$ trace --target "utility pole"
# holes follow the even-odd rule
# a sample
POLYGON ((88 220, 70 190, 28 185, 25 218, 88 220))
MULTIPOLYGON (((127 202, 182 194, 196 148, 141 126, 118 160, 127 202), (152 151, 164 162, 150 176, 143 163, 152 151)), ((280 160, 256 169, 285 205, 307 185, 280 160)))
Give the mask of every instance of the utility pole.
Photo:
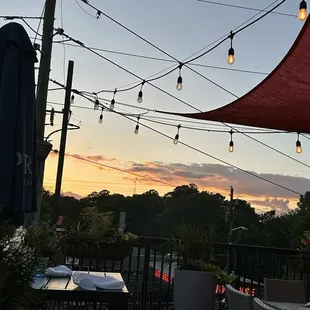
POLYGON ((34 215, 34 221, 38 224, 40 217, 41 200, 43 184, 45 161, 52 146, 52 145, 44 141, 45 120, 46 110, 46 105, 48 93, 48 88, 51 63, 53 36, 55 14, 56 0, 46 0, 45 5, 44 21, 43 26, 42 42, 40 63, 37 86, 36 107, 37 149, 47 149, 45 153, 47 153, 45 158, 41 158, 38 155, 37 162, 37 205, 38 211, 34 215))
POLYGON ((228 239, 228 243, 232 242, 231 241, 231 238, 232 232, 231 232, 233 228, 233 216, 234 200, 234 189, 232 185, 231 188, 230 193, 230 197, 229 214, 229 222, 228 239))
POLYGON ((61 137, 59 152, 58 164, 56 182, 54 198, 52 209, 52 224, 56 224, 58 215, 59 202, 61 193, 62 178, 64 162, 67 132, 69 120, 70 108, 72 85, 73 76, 74 62, 70 59, 68 67, 66 87, 65 100, 64 108, 63 113, 63 117, 61 137))

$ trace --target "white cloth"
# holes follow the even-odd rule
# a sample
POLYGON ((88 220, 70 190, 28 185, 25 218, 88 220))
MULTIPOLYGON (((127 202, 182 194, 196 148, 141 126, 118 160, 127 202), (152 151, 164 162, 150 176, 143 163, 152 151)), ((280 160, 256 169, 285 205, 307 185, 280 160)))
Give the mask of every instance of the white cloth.
POLYGON ((73 271, 66 266, 64 265, 60 265, 53 268, 48 268, 45 273, 46 276, 53 277, 71 277, 73 271))
POLYGON ((119 290, 123 288, 125 284, 124 281, 115 278, 111 276, 99 276, 91 275, 86 273, 78 272, 74 272, 72 276, 72 279, 75 284, 81 288, 87 290, 94 290, 98 289, 113 290, 119 290))

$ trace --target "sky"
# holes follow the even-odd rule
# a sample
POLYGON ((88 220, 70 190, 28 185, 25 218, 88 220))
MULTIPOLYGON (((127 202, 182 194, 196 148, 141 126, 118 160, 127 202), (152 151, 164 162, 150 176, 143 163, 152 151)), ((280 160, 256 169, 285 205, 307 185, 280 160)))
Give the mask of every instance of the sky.
MULTIPOLYGON (((71 122, 75 124, 81 123, 80 130, 68 132, 66 152, 74 157, 66 156, 62 190, 64 194, 82 197, 92 192, 106 189, 113 193, 128 195, 143 193, 149 189, 157 189, 161 195, 179 185, 194 183, 202 190, 217 192, 227 196, 231 185, 235 187, 235 198, 246 199, 260 212, 275 209, 279 215, 295 207, 299 195, 265 182, 203 154, 179 144, 175 146, 171 140, 140 126, 139 135, 134 135, 135 119, 131 120, 111 112, 104 112, 103 124, 98 123, 100 111, 94 111, 92 103, 76 95, 73 105, 71 122)), ((107 1, 89 0, 92 5, 181 61, 225 35, 256 14, 258 12, 222 6, 194 0, 134 0, 130 1, 122 0, 107 1)), ((257 74, 202 67, 192 67, 238 96, 242 96, 258 84, 273 70, 286 54, 303 26, 303 22, 294 17, 271 14, 235 36, 233 41, 236 61, 232 67, 227 64, 228 41, 195 62, 219 67, 261 72, 257 74)), ((228 153, 229 128, 219 124, 173 117, 172 121, 152 118, 167 116, 149 111, 141 122, 171 137, 175 136, 178 124, 203 129, 218 129, 224 132, 218 133, 181 128, 180 140, 216 158, 301 193, 310 189, 310 168, 291 160, 241 135, 234 134, 235 152, 228 153), (157 120, 164 124, 155 123, 150 121, 157 120)), ((57 0, 55 27, 62 27, 67 34, 88 46, 116 52, 129 53, 170 60, 168 56, 150 46, 104 16, 96 19, 96 11, 90 8, 80 0, 57 0)), ((91 92, 102 90, 113 90, 140 80, 84 48, 54 43, 50 78, 64 83, 68 61, 75 61, 73 87, 80 90, 91 92)), ((153 83, 159 87, 203 111, 212 110, 233 101, 234 97, 183 67, 183 91, 176 91, 177 71, 153 83)), ((144 108, 180 112, 195 112, 191 108, 146 84, 143 88, 143 103, 136 103, 138 89, 116 94, 115 101, 144 108)), ((107 52, 99 52, 103 56, 144 79, 172 66, 170 62, 133 57, 107 52)), ((303 153, 298 156, 295 151, 296 134, 257 134, 255 138, 309 165, 310 140, 302 137, 303 153)), ((44 0, 12 0, 1 5, 3 15, 41 16, 44 0)), ((54 191, 58 157, 52 153, 47 159, 44 185, 48 190, 54 191)), ((271 4, 272 0, 237 0, 223 1, 217 2, 262 9, 271 4)), ((64 90, 49 91, 48 108, 62 109, 64 98, 64 90)), ((288 0, 275 11, 297 15, 299 2, 288 0)), ((134 114, 141 113, 141 109, 116 104, 115 111, 134 114)), ((61 115, 56 114, 54 127, 46 126, 46 135, 61 127, 61 115)), ((42 24, 38 29, 38 20, 26 19, 30 26, 42 33, 42 24)), ((53 147, 59 149, 59 133, 51 136, 53 147)), ((23 24, 33 41, 35 33, 19 19, 15 21, 23 24)), ((111 100, 113 93, 102 93, 101 97, 111 100)), ((1 18, 0 27, 8 22, 1 18)), ((62 41, 61 36, 55 36, 55 41, 62 41)), ((40 43, 39 35, 36 43, 40 43)))

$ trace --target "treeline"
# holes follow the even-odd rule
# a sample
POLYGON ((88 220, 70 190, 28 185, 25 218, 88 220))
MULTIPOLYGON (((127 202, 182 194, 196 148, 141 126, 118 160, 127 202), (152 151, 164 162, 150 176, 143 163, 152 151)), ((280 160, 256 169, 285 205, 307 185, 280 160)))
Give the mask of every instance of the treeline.
MULTIPOLYGON (((161 196, 154 190, 150 190, 140 195, 126 196, 119 194, 112 194, 107 190, 92 193, 79 201, 73 197, 62 196, 60 200, 59 215, 63 215, 66 221, 74 222, 78 220, 83 208, 92 206, 102 212, 115 212, 115 221, 118 221, 118 216, 121 211, 126 211, 126 229, 141 236, 158 237, 172 237, 175 223, 180 220, 207 223, 212 222, 218 226, 218 242, 227 242, 229 228, 225 216, 229 202, 225 197, 217 193, 212 193, 205 191, 200 191, 195 184, 177 186, 173 191, 161 196)), ((261 214, 255 213, 255 209, 246 201, 238 199, 234 201, 233 222, 234 227, 245 226, 248 230, 240 230, 233 233, 231 242, 235 243, 279 247, 296 247, 304 231, 310 230, 310 191, 300 198, 297 209, 277 217, 274 210, 261 214)), ((48 191, 44 191, 42 202, 42 218, 50 219, 53 195, 48 191)))

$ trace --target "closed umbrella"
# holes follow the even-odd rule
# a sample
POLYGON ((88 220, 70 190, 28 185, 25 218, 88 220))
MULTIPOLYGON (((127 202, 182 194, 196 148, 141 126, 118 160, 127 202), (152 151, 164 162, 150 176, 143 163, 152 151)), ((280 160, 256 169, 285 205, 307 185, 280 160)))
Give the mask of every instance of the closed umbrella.
POLYGON ((36 212, 36 159, 35 90, 34 65, 36 61, 36 54, 28 35, 25 30, 20 24, 14 23, 10 23, 0 28, 0 141, 1 145, 0 154, 0 203, 1 211, 0 216, 5 219, 11 220, 15 225, 23 225, 24 219, 24 212, 36 212))

